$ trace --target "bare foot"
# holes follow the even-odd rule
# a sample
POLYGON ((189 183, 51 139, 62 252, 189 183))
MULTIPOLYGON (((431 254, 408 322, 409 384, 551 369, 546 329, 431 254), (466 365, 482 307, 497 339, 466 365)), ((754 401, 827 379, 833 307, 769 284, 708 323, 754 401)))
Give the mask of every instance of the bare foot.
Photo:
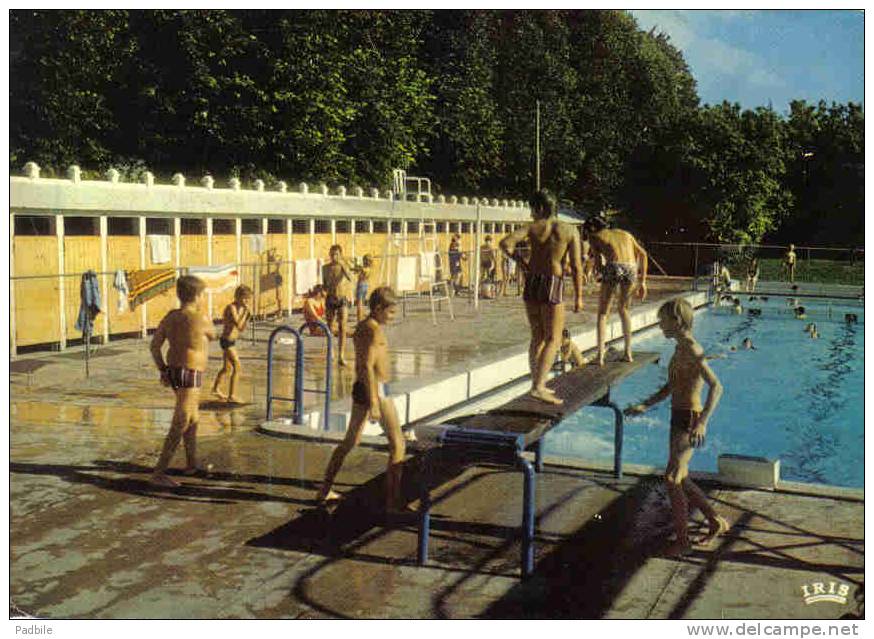
POLYGON ((597 361, 599 367, 604 367, 605 365, 605 355, 603 354, 599 354, 597 361))
POLYGON ((326 504, 333 501, 340 501, 343 497, 342 495, 330 489, 327 494, 322 494, 321 490, 317 496, 317 502, 320 504, 326 504))
POLYGON ((418 512, 412 505, 408 504, 402 504, 386 507, 386 514, 391 515, 407 515, 414 514, 418 512))
POLYGON ((338 366, 343 367, 347 367, 348 365, 344 358, 338 358, 338 366))
POLYGON ((212 392, 214 396, 223 401, 228 399, 228 396, 217 389, 213 389, 212 392))
POLYGON ((171 488, 179 487, 180 484, 165 474, 163 473, 153 473, 149 479, 149 483, 150 483, 156 486, 171 488))
POLYGON ((532 389, 528 394, 533 398, 554 405, 562 405, 563 401, 555 396, 553 393, 549 392, 549 389, 544 388, 542 389, 532 389))
POLYGON ((730 526, 727 520, 721 516, 717 516, 714 520, 710 522, 708 533, 700 538, 697 543, 704 546, 708 546, 714 542, 716 538, 729 530, 730 526))
POLYGON ((226 400, 228 404, 245 404, 245 401, 234 396, 228 396, 226 400))
POLYGON ((626 362, 634 362, 633 357, 631 352, 627 351, 626 350, 624 358, 626 362))
POLYGON ((663 556, 671 558, 675 557, 679 557, 690 553, 692 549, 688 540, 676 540, 663 551, 663 556))

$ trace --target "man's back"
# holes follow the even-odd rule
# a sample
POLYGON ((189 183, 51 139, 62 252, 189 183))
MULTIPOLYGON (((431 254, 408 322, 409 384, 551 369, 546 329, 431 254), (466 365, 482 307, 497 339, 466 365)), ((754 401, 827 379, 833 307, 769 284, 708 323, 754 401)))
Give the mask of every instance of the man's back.
POLYGON ((530 256, 528 265, 531 272, 558 276, 563 275, 562 261, 576 232, 569 224, 550 218, 537 220, 531 224, 528 230, 528 239, 530 243, 530 256))
POLYGON ((207 334, 211 327, 204 316, 197 310, 193 308, 184 308, 171 311, 162 321, 163 331, 169 344, 169 349, 167 355, 167 363, 171 366, 185 367, 197 370, 204 370, 207 362, 207 334))
POLYGON ((630 264, 636 263, 635 245, 635 241, 632 235, 626 231, 619 229, 603 229, 594 235, 599 250, 609 262, 629 263, 630 264))

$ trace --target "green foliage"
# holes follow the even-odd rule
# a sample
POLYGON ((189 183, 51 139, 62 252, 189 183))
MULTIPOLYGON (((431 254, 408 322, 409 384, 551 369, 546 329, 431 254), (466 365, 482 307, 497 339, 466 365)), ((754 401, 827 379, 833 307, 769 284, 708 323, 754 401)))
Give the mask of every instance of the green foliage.
POLYGON ((681 53, 665 34, 641 31, 629 13, 610 10, 465 10, 461 11, 315 10, 71 10, 53 11, 10 11, 10 163, 13 173, 34 159, 47 175, 62 174, 72 162, 100 174, 111 165, 121 169, 123 179, 138 179, 146 167, 160 177, 181 171, 195 180, 208 172, 220 181, 232 175, 273 185, 279 180, 387 186, 393 167, 430 177, 440 191, 525 199, 535 186, 535 104, 541 102, 541 182, 583 212, 617 209, 622 220, 647 238, 749 242, 863 242, 864 168, 864 116, 860 106, 792 103, 787 118, 767 109, 743 110, 732 104, 699 107, 695 81, 681 53))

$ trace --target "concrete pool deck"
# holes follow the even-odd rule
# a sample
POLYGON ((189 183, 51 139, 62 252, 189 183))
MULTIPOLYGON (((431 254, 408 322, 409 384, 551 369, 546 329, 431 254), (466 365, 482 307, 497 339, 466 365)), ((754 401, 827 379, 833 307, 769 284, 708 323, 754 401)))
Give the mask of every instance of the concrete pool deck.
MULTIPOLYGON (((377 513, 385 459, 383 439, 369 438, 348 457, 337 486, 347 499, 331 511, 316 509, 312 497, 338 433, 321 433, 322 441, 306 438, 282 440, 253 431, 263 418, 264 341, 241 345, 245 374, 241 389, 252 405, 231 409, 205 400, 199 446, 202 463, 214 465, 211 477, 183 479, 184 487, 172 492, 155 489, 146 480, 170 420, 173 396, 157 385, 145 342, 131 340, 100 347, 86 381, 80 353, 34 354, 14 361, 10 396, 11 612, 47 618, 657 618, 837 618, 858 613, 864 578, 863 504, 856 490, 817 494, 800 485, 793 492, 735 489, 708 482, 705 488, 734 526, 712 549, 700 549, 678 561, 658 556, 669 526, 664 493, 652 469, 627 467, 628 476, 619 482, 598 468, 550 457, 537 485, 538 519, 535 574, 523 584, 518 577, 521 476, 507 469, 485 466, 457 470, 436 494, 429 566, 415 566, 416 522, 383 520, 377 513), (846 602, 805 603, 803 587, 834 582, 848 587, 846 602)), ((527 340, 519 298, 486 302, 477 314, 459 299, 456 323, 432 326, 424 309, 390 330, 394 370, 400 381, 424 379, 451 365, 492 357, 527 340)), ((569 316, 571 329, 583 334, 593 326, 593 297, 587 295, 587 312, 569 316)), ((683 284, 666 280, 653 286, 651 304, 678 293, 683 284)), ((405 484, 408 495, 416 495, 417 460, 411 456, 405 484)), ((345 373, 339 374, 338 401, 348 392, 345 373)))

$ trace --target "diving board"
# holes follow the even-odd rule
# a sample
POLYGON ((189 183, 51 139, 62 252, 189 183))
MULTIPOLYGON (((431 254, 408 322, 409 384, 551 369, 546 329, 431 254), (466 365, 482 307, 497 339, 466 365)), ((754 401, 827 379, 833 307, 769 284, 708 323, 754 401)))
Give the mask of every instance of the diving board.
POLYGON ((567 417, 585 406, 607 406, 614 411, 615 425, 614 474, 621 479, 621 459, 624 421, 621 410, 610 399, 610 388, 643 367, 658 361, 658 353, 639 352, 634 354, 634 362, 608 361, 603 368, 593 364, 559 375, 546 384, 563 401, 563 405, 551 405, 524 395, 485 413, 459 417, 434 427, 434 443, 424 454, 424 472, 419 509, 419 531, 418 564, 423 565, 427 562, 430 527, 432 468, 438 456, 446 455, 453 460, 471 464, 480 462, 502 463, 522 468, 524 475, 521 575, 527 578, 533 571, 533 560, 535 473, 542 470, 542 447, 546 434, 567 417), (522 455, 527 449, 536 452, 534 465, 522 455))

